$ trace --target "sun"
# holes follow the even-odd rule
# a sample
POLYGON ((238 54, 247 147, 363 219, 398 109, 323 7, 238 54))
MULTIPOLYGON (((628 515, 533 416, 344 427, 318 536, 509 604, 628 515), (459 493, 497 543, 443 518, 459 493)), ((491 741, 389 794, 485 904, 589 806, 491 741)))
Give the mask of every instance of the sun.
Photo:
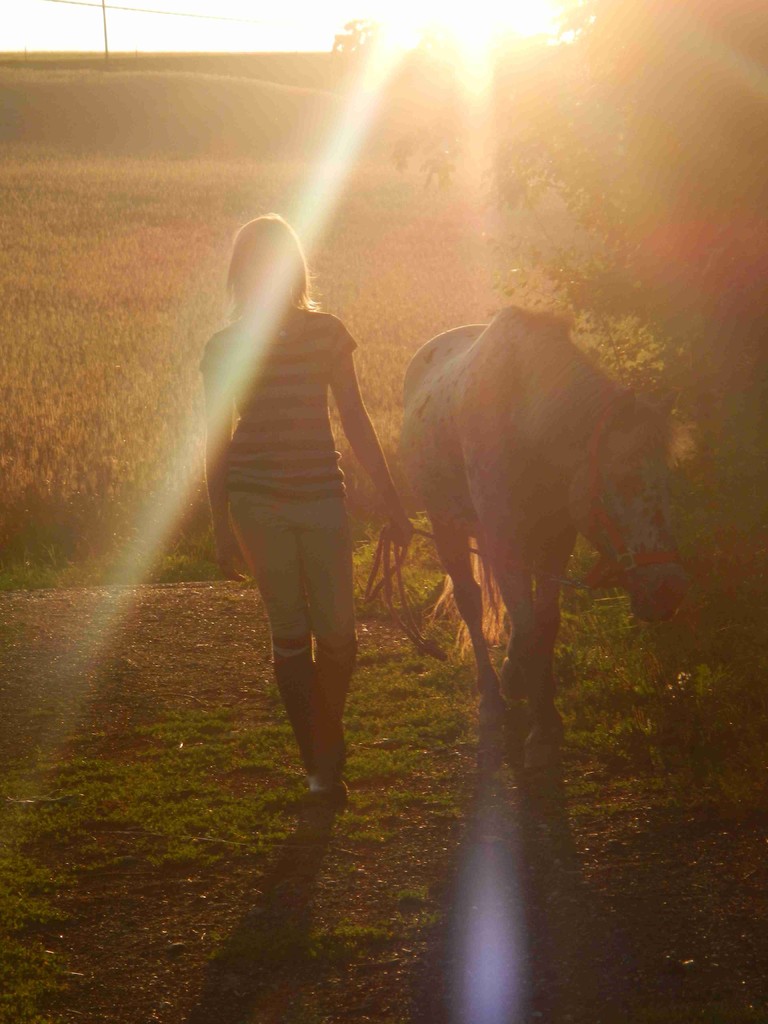
POLYGON ((469 49, 486 48, 499 36, 510 34, 522 36, 549 35, 555 33, 555 10, 553 5, 547 2, 522 2, 503 4, 482 0, 478 3, 444 8, 436 20, 469 49))
POLYGON ((434 0, 416 5, 401 0, 388 6, 386 15, 383 19, 389 34, 405 46, 415 46, 428 30, 441 35, 471 58, 488 52, 496 40, 506 36, 532 37, 538 35, 555 36, 557 32, 557 10, 555 0, 521 0, 500 4, 495 0, 478 0, 471 4, 454 5, 434 0))

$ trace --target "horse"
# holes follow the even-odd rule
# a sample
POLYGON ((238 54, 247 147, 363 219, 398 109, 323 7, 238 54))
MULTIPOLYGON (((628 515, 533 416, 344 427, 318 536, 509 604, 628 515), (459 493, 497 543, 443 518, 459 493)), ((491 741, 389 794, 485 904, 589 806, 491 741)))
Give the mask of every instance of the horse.
POLYGON ((574 344, 567 321, 557 316, 510 306, 498 313, 490 324, 466 325, 438 335, 417 350, 406 372, 400 454, 407 479, 429 515, 437 552, 452 585, 456 606, 466 625, 476 661, 481 732, 501 727, 509 699, 527 701, 529 729, 523 750, 525 767, 536 768, 558 763, 563 728, 554 700, 553 651, 560 622, 559 597, 565 569, 579 532, 598 550, 599 560, 586 579, 590 586, 621 585, 628 591, 633 614, 641 621, 655 622, 672 618, 686 594, 689 579, 680 562, 670 523, 668 469, 686 443, 666 410, 614 382, 574 344), (493 581, 513 627, 499 677, 492 663, 483 631, 483 590, 473 573, 470 542, 475 538, 484 570, 493 581))

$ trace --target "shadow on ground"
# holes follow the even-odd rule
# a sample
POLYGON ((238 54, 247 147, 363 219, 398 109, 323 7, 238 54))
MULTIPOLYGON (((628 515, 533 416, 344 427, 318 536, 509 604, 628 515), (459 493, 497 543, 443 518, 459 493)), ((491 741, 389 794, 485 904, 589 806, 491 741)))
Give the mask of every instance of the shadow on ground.
POLYGON ((713 1022, 768 1022, 768 981, 761 966, 768 962, 768 939, 762 924, 766 910, 767 870, 759 851, 767 840, 766 821, 731 821, 707 812, 626 802, 587 822, 569 808, 568 785, 559 770, 528 772, 479 770, 465 829, 443 896, 448 925, 435 930, 433 946, 413 985, 411 1024, 586 1024, 704 1020, 713 1022))
POLYGON ((306 963, 311 941, 313 921, 311 908, 317 881, 332 833, 336 810, 323 806, 309 806, 301 809, 295 832, 284 844, 272 869, 258 881, 259 889, 221 951, 209 965, 198 1001, 186 1019, 186 1024, 241 1024, 249 1020, 282 1021, 295 994, 294 987, 285 984, 284 965, 293 958, 302 965, 302 985, 306 984, 306 963))
POLYGON ((456 856, 453 881, 448 896, 448 926, 426 969, 434 982, 419 987, 411 1018, 419 1024, 480 1021, 491 1024, 553 1018, 573 998, 573 977, 579 977, 580 998, 593 1005, 599 997, 599 974, 590 968, 597 952, 594 907, 584 880, 569 823, 565 787, 560 773, 538 773, 536 777, 505 778, 499 774, 480 775, 474 792, 467 830, 456 856), (587 935, 583 927, 584 915, 590 916, 591 926, 587 935))

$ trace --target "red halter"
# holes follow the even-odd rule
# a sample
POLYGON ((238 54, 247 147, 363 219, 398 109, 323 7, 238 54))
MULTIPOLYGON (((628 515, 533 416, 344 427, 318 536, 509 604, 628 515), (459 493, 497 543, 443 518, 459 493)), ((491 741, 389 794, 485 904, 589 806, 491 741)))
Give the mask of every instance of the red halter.
POLYGON ((606 431, 624 399, 624 395, 618 394, 608 405, 600 417, 589 443, 589 466, 590 512, 591 519, 608 541, 614 555, 601 555, 585 578, 585 583, 592 588, 618 585, 628 572, 636 568, 652 565, 679 563, 679 557, 676 551, 631 552, 626 543, 620 526, 607 510, 602 497, 600 474, 600 452, 606 431))

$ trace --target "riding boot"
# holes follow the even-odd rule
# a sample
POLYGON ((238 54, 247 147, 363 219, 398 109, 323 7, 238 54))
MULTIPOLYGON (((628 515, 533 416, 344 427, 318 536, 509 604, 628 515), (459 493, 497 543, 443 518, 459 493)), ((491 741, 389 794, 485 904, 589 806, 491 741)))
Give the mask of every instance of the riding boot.
POLYGON ((312 717, 312 696, 315 668, 312 658, 311 648, 289 657, 276 658, 274 662, 274 671, 279 692, 295 736, 303 764, 307 773, 311 774, 314 770, 313 730, 312 717))
POLYGON ((313 759, 316 772, 325 785, 332 786, 340 782, 346 760, 346 749, 343 726, 343 713, 356 659, 356 641, 354 638, 342 647, 331 648, 318 640, 316 656, 314 684, 312 694, 313 744, 313 759))

